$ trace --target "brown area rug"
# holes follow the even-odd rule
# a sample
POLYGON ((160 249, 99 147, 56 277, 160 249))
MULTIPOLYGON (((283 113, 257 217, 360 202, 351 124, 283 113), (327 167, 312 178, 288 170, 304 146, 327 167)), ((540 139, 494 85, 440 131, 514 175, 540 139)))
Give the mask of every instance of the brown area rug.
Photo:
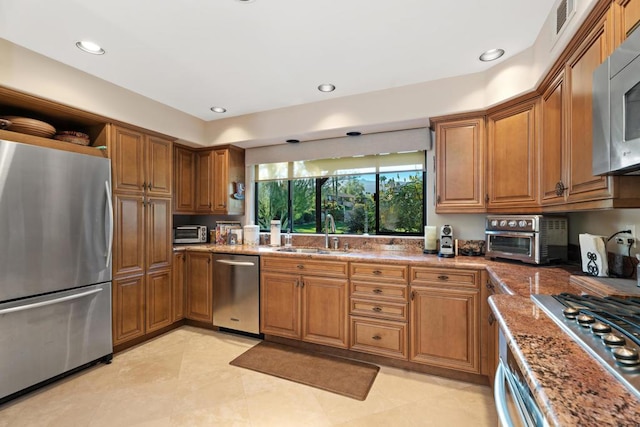
POLYGON ((230 362, 231 365, 245 368, 300 383, 360 400, 365 400, 380 368, 377 366, 366 363, 325 355, 275 343, 263 341, 250 349, 230 362))

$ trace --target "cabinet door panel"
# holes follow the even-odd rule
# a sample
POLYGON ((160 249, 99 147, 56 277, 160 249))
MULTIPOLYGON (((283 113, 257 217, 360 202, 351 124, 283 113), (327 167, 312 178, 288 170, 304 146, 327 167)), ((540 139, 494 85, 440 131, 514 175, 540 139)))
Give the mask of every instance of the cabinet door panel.
POLYGON ((175 181, 174 202, 175 200, 174 211, 181 213, 190 213, 195 212, 195 178, 196 160, 195 152, 180 147, 175 149, 175 181))
POLYGON ((488 191, 489 199, 488 208, 535 207, 538 202, 537 166, 536 101, 525 103, 491 115, 488 120, 489 125, 488 148, 488 191))
POLYGON ((436 127, 436 149, 437 179, 436 212, 483 212, 485 208, 484 149, 484 118, 468 119, 449 122, 438 123, 436 127))
POLYGON ((113 250, 114 264, 114 276, 136 274, 140 274, 144 273, 145 267, 145 238, 144 240, 145 233, 143 196, 123 194, 114 194, 115 226, 115 230, 113 250))
POLYGON ((187 279, 186 283, 187 289, 187 302, 186 317, 190 319, 208 322, 212 322, 213 299, 212 294, 213 269, 212 254, 203 252, 187 252, 187 279))
POLYGON ((562 71, 542 97, 542 126, 541 163, 541 198, 542 204, 550 204, 563 203, 565 196, 563 189, 566 185, 563 172, 565 168, 565 152, 564 145, 566 138, 565 125, 564 99, 565 95, 564 74, 562 71))
POLYGON ((146 283, 146 327, 147 333, 168 326, 172 323, 172 291, 171 270, 158 271, 147 274, 146 283))
POLYGON ((145 331, 144 306, 144 275, 140 275, 121 279, 113 279, 113 344, 116 345, 137 337, 144 335, 145 331))
POLYGON ((213 187, 213 207, 214 213, 225 214, 227 211, 227 199, 231 193, 230 189, 228 187, 230 186, 228 169, 229 155, 229 150, 226 149, 222 150, 215 150, 213 153, 213 174, 214 178, 213 187))
POLYGON ((171 265, 172 253, 172 224, 171 199, 155 198, 148 198, 146 204, 147 220, 146 226, 147 244, 147 265, 149 270, 161 268, 167 268, 171 265))
POLYGON ((576 53, 569 61, 567 67, 567 75, 570 101, 569 106, 569 120, 568 189, 567 202, 611 198, 610 185, 611 178, 604 176, 593 176, 592 171, 592 145, 593 135, 592 128, 593 124, 592 113, 593 72, 604 60, 610 52, 611 20, 608 13, 579 47, 576 53))
POLYGON ((185 304, 185 279, 186 255, 182 252, 176 252, 173 259, 172 268, 173 295, 172 306, 172 319, 174 322, 184 318, 185 304))
POLYGON ((450 289, 424 288, 412 288, 410 332, 411 337, 410 354, 411 361, 476 373, 480 373, 478 341, 479 332, 477 324, 478 310, 478 291, 473 291, 450 289))
POLYGON ((214 178, 213 173, 213 151, 196 152, 196 211, 201 212, 213 212, 213 203, 212 199, 213 195, 213 182, 214 178))
POLYGON ((114 145, 112 153, 113 177, 113 187, 114 191, 124 191, 140 193, 144 191, 143 184, 145 184, 145 145, 144 134, 123 128, 115 127, 113 141, 114 145))
POLYGON ((172 141, 156 137, 146 137, 147 147, 147 164, 146 168, 147 172, 147 194, 153 196, 170 197, 172 193, 172 141))
POLYGON ((344 348, 348 348, 348 282, 344 279, 336 279, 304 276, 302 280, 302 310, 303 314, 302 323, 302 340, 310 342, 344 348))
POLYGON ((261 276, 261 333, 270 334, 285 337, 299 339, 301 335, 300 314, 300 276, 296 275, 265 272, 261 276))

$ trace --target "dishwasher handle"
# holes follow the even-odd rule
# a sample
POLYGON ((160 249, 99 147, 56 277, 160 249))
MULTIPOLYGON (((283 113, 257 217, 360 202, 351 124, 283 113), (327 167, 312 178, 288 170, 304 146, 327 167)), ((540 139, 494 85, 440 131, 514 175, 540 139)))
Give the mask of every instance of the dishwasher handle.
POLYGON ((230 260, 220 259, 215 261, 218 263, 235 266, 246 266, 251 267, 257 265, 253 262, 245 261, 236 261, 230 260))

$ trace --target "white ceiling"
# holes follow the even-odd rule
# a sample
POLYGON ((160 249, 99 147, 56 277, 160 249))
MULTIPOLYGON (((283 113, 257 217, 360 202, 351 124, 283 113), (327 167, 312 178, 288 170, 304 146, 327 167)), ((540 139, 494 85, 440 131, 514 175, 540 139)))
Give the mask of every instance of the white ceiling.
POLYGON ((555 0, 258 0, 251 2, 232 0, 0 0, 0 37, 206 121, 367 92, 482 71, 496 63, 481 63, 477 58, 485 50, 497 47, 506 49, 506 59, 533 44, 555 0), (76 49, 75 42, 86 38, 98 43, 108 52, 102 56, 89 55, 76 49), (321 83, 334 83, 338 89, 332 93, 320 93, 316 87, 321 83), (210 111, 213 105, 227 107, 228 113, 217 114, 210 111))

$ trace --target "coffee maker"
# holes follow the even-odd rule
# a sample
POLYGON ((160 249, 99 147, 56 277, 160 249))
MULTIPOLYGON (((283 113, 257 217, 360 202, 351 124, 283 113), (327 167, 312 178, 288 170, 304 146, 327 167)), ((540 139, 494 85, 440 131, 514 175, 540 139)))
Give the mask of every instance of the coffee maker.
POLYGON ((440 247, 438 255, 440 257, 450 258, 455 256, 454 249, 454 244, 453 231, 451 225, 443 225, 440 230, 440 247))

